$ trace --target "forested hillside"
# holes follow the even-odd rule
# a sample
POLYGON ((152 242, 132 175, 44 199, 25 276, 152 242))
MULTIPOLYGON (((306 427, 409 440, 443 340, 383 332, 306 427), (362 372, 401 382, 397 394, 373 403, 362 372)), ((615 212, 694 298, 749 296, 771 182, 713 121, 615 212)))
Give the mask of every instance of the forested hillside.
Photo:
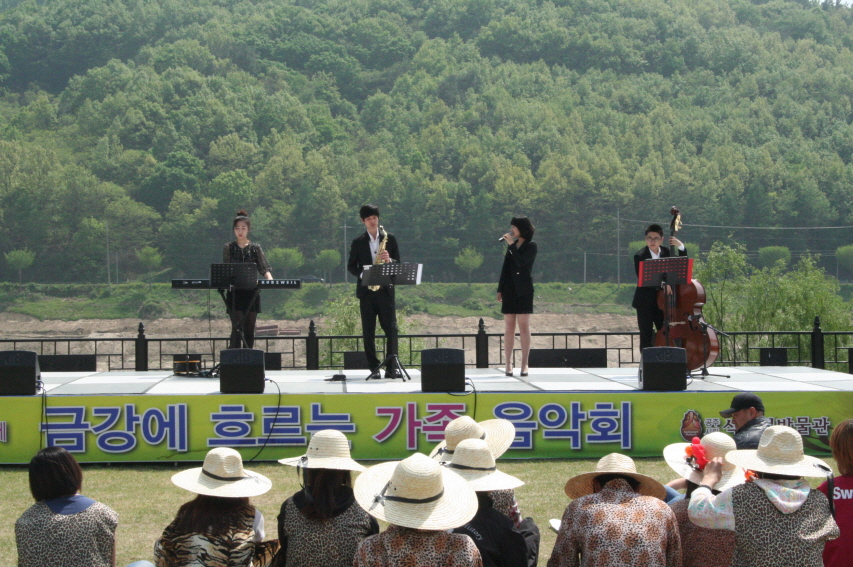
MULTIPOLYGON (((707 251, 713 241, 732 237, 752 250, 771 244, 826 253, 853 241, 849 230, 761 230, 712 227, 828 227, 853 225, 853 13, 849 7, 803 1, 691 0, 227 0, 56 0, 22 3, 0 13, 0 254, 0 278, 12 281, 106 281, 107 245, 113 280, 157 272, 163 277, 204 276, 208 264, 219 259, 236 208, 252 212, 253 238, 270 249, 296 249, 306 260, 304 267, 273 270, 277 277, 321 270, 311 262, 323 249, 344 253, 359 227, 357 209, 365 201, 380 204, 383 224, 398 236, 404 259, 426 263, 426 280, 467 279, 453 259, 469 245, 486 257, 472 273, 474 280, 495 280, 503 250, 495 243, 513 214, 528 214, 537 226, 539 280, 582 280, 585 251, 592 279, 615 280, 617 250, 626 274, 632 274, 628 247, 648 221, 668 222, 669 205, 680 205, 686 225, 684 239, 707 251), (32 266, 13 270, 8 254, 24 250, 34 253, 32 266)), ((296 266, 293 252, 275 256, 296 266)), ((337 282, 344 276, 340 265, 331 272, 337 282)))

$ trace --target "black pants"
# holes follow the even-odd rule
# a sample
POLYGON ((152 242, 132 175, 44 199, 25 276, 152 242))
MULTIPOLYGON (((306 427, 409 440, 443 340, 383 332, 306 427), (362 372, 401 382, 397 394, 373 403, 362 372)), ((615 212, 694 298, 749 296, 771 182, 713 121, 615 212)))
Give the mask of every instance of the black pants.
POLYGON ((640 350, 654 346, 655 333, 663 327, 664 315, 663 311, 659 309, 656 303, 652 305, 642 305, 636 308, 638 326, 640 334, 640 350))
POLYGON ((366 295, 360 299, 360 311, 362 326, 362 333, 365 353, 371 370, 375 370, 382 362, 377 358, 375 341, 376 321, 377 317, 387 339, 386 357, 397 353, 397 329, 395 307, 395 299, 386 288, 381 288, 375 292, 368 290, 366 295))
POLYGON ((229 315, 232 323, 232 329, 229 342, 229 348, 243 348, 240 337, 239 330, 242 325, 246 343, 249 348, 253 348, 255 328, 257 313, 251 310, 247 313, 244 321, 242 311, 229 311, 229 315))

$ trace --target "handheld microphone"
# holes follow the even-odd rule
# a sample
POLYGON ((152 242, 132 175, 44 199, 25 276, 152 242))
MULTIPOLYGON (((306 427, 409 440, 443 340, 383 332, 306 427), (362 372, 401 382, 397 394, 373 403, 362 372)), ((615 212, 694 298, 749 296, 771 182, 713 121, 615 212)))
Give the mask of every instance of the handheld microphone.
POLYGON ((499 242, 503 242, 505 240, 503 236, 499 238, 498 241, 499 242))

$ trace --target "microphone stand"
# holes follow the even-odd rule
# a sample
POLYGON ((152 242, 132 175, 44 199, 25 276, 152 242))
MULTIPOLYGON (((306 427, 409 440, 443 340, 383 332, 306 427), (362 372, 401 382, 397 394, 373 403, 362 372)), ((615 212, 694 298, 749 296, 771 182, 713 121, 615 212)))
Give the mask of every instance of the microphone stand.
MULTIPOLYGON (((687 318, 697 323, 702 327, 703 341, 703 364, 698 377, 704 379, 709 376, 730 378, 730 375, 720 374, 712 374, 708 372, 707 362, 708 354, 708 328, 712 329, 719 335, 729 337, 730 335, 718 329, 704 321, 701 315, 693 315, 687 318)), ((694 373, 690 373, 690 378, 694 377, 694 373)))

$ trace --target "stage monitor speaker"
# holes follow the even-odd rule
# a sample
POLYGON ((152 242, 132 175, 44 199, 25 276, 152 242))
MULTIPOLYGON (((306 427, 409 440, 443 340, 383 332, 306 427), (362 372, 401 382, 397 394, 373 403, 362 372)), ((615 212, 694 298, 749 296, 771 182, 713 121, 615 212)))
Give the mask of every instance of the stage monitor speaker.
POLYGON ((38 355, 38 361, 40 370, 44 372, 77 372, 96 371, 97 362, 96 355, 92 354, 68 354, 64 355, 38 355))
POLYGON ((580 348, 578 349, 531 349, 529 356, 529 367, 534 368, 607 368, 607 348, 580 348))
POLYGON ((787 358, 787 348, 783 347, 762 347, 759 352, 760 354, 760 366, 787 366, 788 361, 787 358))
POLYGON ((38 358, 35 352, 27 351, 1 351, 0 356, 0 395, 13 396, 35 395, 37 391, 37 381, 41 380, 38 358))
POLYGON ((225 393, 263 393, 265 388, 264 351, 256 349, 227 349, 220 351, 220 392, 225 393))
POLYGON ((421 388, 423 392, 465 392, 465 372, 464 349, 435 348, 421 350, 421 388))
MULTIPOLYGON (((369 370, 369 363, 366 354, 362 351, 344 351, 344 370, 369 370)), ((381 354, 377 353, 377 355, 381 358, 381 354)))
POLYGON ((265 353, 264 360, 265 370, 269 370, 278 371, 282 370, 281 359, 282 358, 281 353, 265 353))
POLYGON ((190 354, 173 354, 173 374, 177 375, 197 373, 201 371, 201 354, 192 353, 190 354))
POLYGON ((688 372, 686 350, 682 348, 672 347, 650 347, 642 350, 639 371, 639 386, 641 390, 662 391, 682 391, 686 389, 688 372))

